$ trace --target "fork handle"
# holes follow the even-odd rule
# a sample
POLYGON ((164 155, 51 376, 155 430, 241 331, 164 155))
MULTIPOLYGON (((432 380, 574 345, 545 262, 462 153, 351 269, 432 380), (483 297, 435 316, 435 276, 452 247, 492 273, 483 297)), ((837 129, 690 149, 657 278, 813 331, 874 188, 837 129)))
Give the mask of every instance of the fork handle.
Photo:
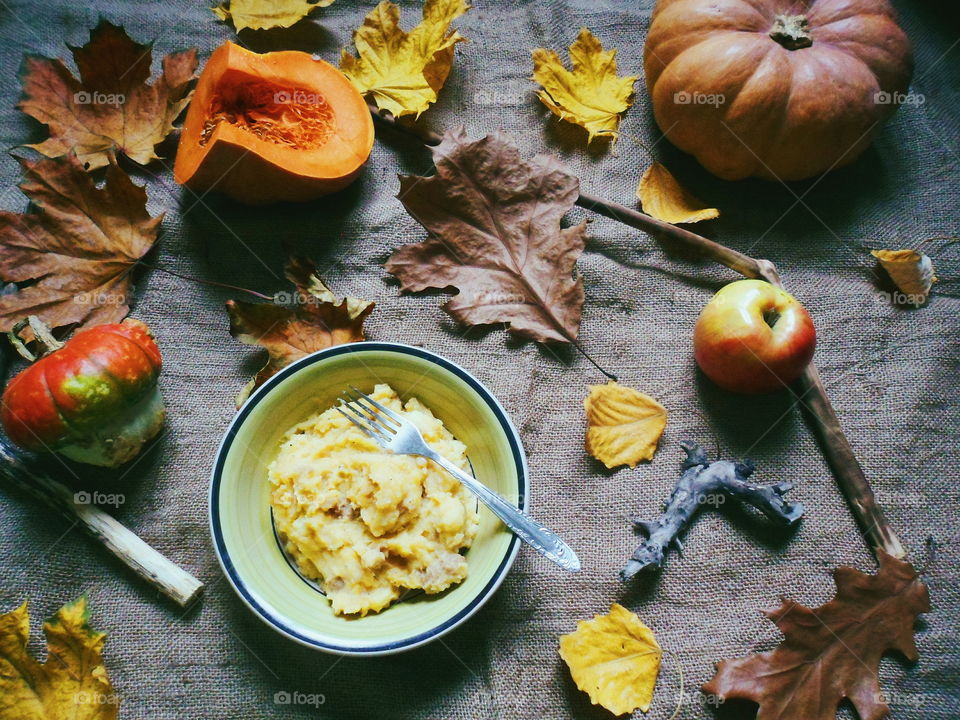
POLYGON ((520 510, 503 497, 490 489, 449 461, 438 454, 432 453, 426 456, 462 482, 499 518, 522 540, 564 569, 573 572, 579 571, 581 567, 580 562, 575 552, 553 532, 520 510))

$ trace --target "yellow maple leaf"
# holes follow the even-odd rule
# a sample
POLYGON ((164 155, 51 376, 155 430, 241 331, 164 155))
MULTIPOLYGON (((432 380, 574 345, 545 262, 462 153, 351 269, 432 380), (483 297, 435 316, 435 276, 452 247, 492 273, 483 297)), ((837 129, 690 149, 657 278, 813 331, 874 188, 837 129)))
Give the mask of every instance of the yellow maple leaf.
POLYGON ((103 663, 102 654, 105 634, 93 631, 88 625, 86 599, 82 597, 64 606, 42 626, 47 640, 47 659, 42 665, 28 654, 29 616, 26 603, 12 612, 0 615, 0 695, 0 720, 66 720, 117 720, 119 704, 103 663))
POLYGON ((662 657, 662 651, 652 631, 635 614, 615 602, 608 615, 597 615, 591 620, 579 621, 574 632, 560 637, 559 653, 568 666, 576 686, 588 694, 593 704, 599 705, 617 715, 629 713, 639 708, 645 713, 650 707, 662 657))
POLYGON ((644 172, 637 189, 637 197, 641 202, 644 211, 653 217, 672 224, 693 223, 718 217, 720 212, 715 208, 707 207, 678 182, 674 176, 660 162, 655 162, 644 172))
POLYGON ((877 250, 871 251, 871 255, 878 259, 881 265, 899 289, 907 296, 908 302, 919 305, 925 302, 933 283, 937 282, 931 259, 927 256, 911 249, 902 250, 877 250))
POLYGON ((569 49, 572 71, 567 69, 556 52, 542 48, 532 50, 534 69, 533 79, 544 88, 538 92, 539 99, 556 115, 562 119, 584 127, 588 132, 588 143, 598 136, 612 137, 616 135, 621 115, 632 104, 633 88, 637 76, 618 77, 614 50, 604 51, 600 41, 584 26, 569 49))
POLYGON ((283 28, 291 26, 308 15, 314 9, 331 5, 335 0, 231 0, 211 9, 222 21, 232 20, 237 33, 245 28, 254 29, 283 28))
POLYGON ((449 29, 452 21, 471 9, 464 0, 425 0, 422 22, 408 33, 399 28, 400 10, 394 3, 384 0, 366 16, 362 25, 354 32, 353 39, 358 55, 354 56, 344 48, 341 53, 340 68, 362 94, 371 96, 378 107, 398 117, 408 115, 418 116, 434 102, 451 69, 456 44, 466 40, 458 31, 449 29))
POLYGON ((654 399, 638 390, 620 385, 613 380, 604 385, 589 386, 590 391, 584 402, 587 420, 586 451, 610 468, 625 464, 632 468, 642 460, 651 460, 667 422, 667 410, 654 399))

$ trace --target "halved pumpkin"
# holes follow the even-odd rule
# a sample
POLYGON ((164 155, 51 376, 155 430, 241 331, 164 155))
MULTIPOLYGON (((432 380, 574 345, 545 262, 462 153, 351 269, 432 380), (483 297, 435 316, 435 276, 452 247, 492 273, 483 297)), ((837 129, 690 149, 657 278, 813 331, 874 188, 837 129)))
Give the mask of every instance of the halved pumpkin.
POLYGON ((310 200, 341 189, 355 179, 370 153, 374 138, 373 124, 366 102, 347 78, 336 68, 301 51, 284 51, 256 54, 228 41, 212 54, 201 74, 181 134, 174 170, 175 181, 197 191, 216 190, 247 204, 310 200))

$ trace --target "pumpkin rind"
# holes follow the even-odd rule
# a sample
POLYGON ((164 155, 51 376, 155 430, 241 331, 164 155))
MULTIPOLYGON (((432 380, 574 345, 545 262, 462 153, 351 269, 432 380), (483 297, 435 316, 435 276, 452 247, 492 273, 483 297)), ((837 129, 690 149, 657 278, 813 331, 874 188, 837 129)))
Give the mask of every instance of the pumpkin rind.
POLYGON ((163 409, 153 398, 162 364, 159 350, 146 325, 133 319, 126 319, 121 323, 96 326, 79 332, 61 348, 39 359, 12 379, 4 391, 0 419, 9 438, 17 445, 25 449, 40 451, 59 451, 68 446, 86 446, 89 457, 104 461, 84 460, 103 465, 121 464, 135 455, 146 440, 158 431, 163 409), (117 454, 112 437, 123 433, 122 428, 113 428, 112 423, 123 415, 127 424, 138 422, 129 410, 142 404, 150 415, 142 424, 151 434, 136 439, 126 432, 122 452, 117 454))
POLYGON ((658 0, 645 46, 645 76, 658 126, 677 147, 694 155, 707 170, 722 178, 731 180, 752 177, 798 181, 850 163, 868 147, 878 126, 898 108, 897 100, 905 96, 913 69, 910 44, 887 0, 806 0, 802 3, 772 0, 658 0), (791 41, 785 25, 799 30, 800 42, 791 41))
POLYGON ((282 51, 257 54, 227 41, 211 55, 201 74, 182 129, 174 170, 175 181, 196 191, 217 190, 241 202, 257 205, 280 201, 307 201, 342 189, 357 177, 372 150, 374 136, 373 123, 366 101, 340 70, 301 51, 282 51))

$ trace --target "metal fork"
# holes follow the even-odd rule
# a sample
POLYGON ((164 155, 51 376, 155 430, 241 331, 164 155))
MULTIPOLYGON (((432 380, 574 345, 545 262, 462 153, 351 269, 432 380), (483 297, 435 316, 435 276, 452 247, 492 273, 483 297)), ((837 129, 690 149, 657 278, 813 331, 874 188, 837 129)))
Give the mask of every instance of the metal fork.
POLYGON ((374 400, 351 385, 352 393, 344 390, 337 410, 352 423, 384 449, 400 454, 418 455, 430 459, 456 478, 470 490, 522 540, 564 569, 573 572, 580 571, 580 562, 574 551, 553 532, 518 509, 500 495, 491 490, 429 447, 415 424, 374 400))

